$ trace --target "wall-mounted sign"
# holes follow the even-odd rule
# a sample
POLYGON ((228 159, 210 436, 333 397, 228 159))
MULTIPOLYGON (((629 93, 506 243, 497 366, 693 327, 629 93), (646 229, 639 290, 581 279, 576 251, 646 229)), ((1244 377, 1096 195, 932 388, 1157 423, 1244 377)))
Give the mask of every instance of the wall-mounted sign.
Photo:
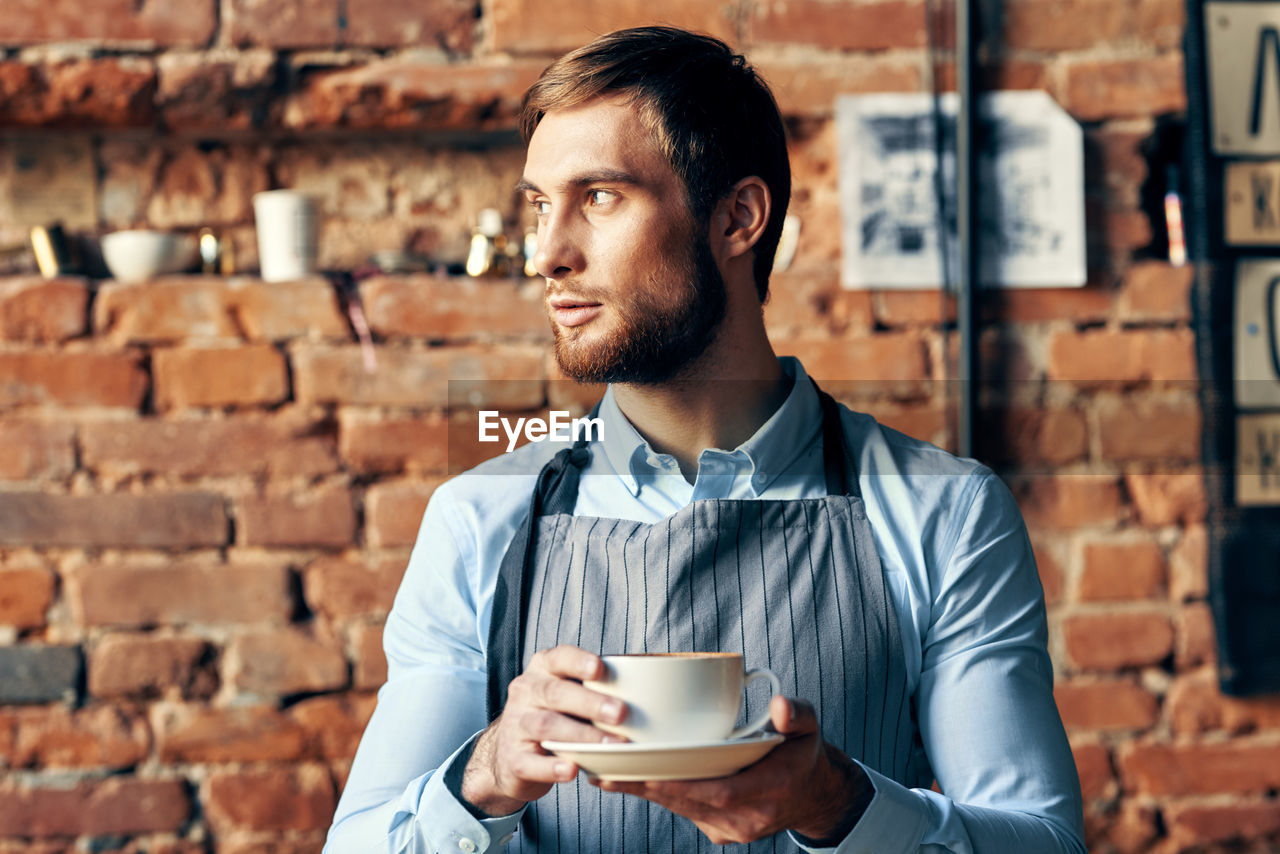
POLYGON ((1225 238, 1228 245, 1247 246, 1280 246, 1280 161, 1253 162, 1247 161, 1233 161, 1225 166, 1225 238))
MULTIPOLYGON (((944 94, 936 114, 932 96, 921 93, 838 96, 836 103, 842 246, 841 284, 847 288, 940 287, 944 280, 944 256, 953 272, 958 270, 956 175, 954 147, 958 97, 944 94)), ((980 99, 984 148, 979 159, 981 283, 1006 287, 1052 287, 1084 285, 1086 278, 1084 227, 1082 135, 1078 124, 1044 92, 995 92, 980 99)))
POLYGON ((1236 502, 1237 506, 1255 506, 1280 505, 1280 413, 1242 415, 1237 418, 1236 502))
POLYGON ((1234 346, 1234 399, 1237 407, 1244 409, 1280 409, 1280 260, 1251 259, 1239 262, 1236 269, 1233 330, 1234 346))
POLYGON ((1224 155, 1280 155, 1280 2, 1205 2, 1204 7, 1212 123, 1211 139, 1214 152, 1224 155))

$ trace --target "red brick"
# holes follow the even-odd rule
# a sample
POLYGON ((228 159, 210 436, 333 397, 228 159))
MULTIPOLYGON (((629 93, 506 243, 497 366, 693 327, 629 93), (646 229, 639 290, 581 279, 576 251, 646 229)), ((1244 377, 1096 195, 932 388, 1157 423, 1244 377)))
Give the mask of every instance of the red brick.
MULTIPOLYGON (((771 275, 769 297, 764 309, 766 327, 772 337, 782 338, 802 335, 818 326, 827 325, 834 331, 843 331, 852 327, 861 332, 869 332, 872 324, 870 293, 866 291, 840 291, 834 267, 820 274, 795 271, 775 272, 771 275), (861 311, 846 311, 844 316, 838 319, 833 314, 837 300, 845 294, 862 296, 861 311)), ((793 162, 793 183, 796 181, 793 162)))
POLYGON ((359 347, 326 348, 314 347, 298 348, 292 353, 296 396, 300 402, 438 409, 448 405, 451 394, 473 408, 529 408, 541 405, 545 394, 544 349, 532 346, 507 345, 491 347, 455 347, 418 350, 378 349, 378 369, 371 374, 365 372, 359 347))
POLYGON ((1159 544, 1151 540, 1124 540, 1120 541, 1095 541, 1086 543, 1083 552, 1083 566, 1079 582, 1078 598, 1082 601, 1132 600, 1158 598, 1164 584, 1166 573, 1165 560, 1159 544))
POLYGON ((201 130, 250 131, 260 124, 268 123, 279 105, 273 99, 276 76, 276 55, 270 50, 248 50, 222 55, 204 52, 166 52, 157 57, 158 85, 156 100, 163 124, 167 129, 184 133, 201 130))
POLYGON ((368 557, 361 561, 347 558, 321 558, 312 562, 304 572, 304 596, 310 608, 331 618, 343 620, 360 616, 373 616, 384 617, 389 611, 407 564, 403 558, 378 558, 368 557))
POLYGON ((851 400, 850 405, 871 415, 881 424, 910 436, 941 445, 948 439, 948 413, 943 406, 931 401, 922 403, 903 403, 886 400, 882 401, 851 400))
POLYGON ((115 342, 157 343, 183 341, 194 338, 239 338, 234 316, 227 309, 227 283, 221 278, 184 276, 161 278, 143 283, 106 282, 99 289, 93 308, 95 334, 108 336, 115 342))
MULTIPOLYGON (((1050 90, 1050 66, 1044 59, 1011 58, 1007 56, 998 56, 989 61, 981 62, 977 74, 978 87, 984 90, 1050 90)), ((957 90, 955 62, 942 59, 935 64, 934 73, 939 91, 952 92, 957 90)))
POLYGON ((442 479, 423 482, 403 482, 381 483, 369 488, 365 500, 365 515, 366 537, 371 548, 391 548, 411 546, 416 542, 419 529, 428 501, 442 479))
POLYGON ((191 804, 182 780, 140 779, 116 776, 101 780, 85 781, 63 786, 52 785, 27 787, 14 782, 0 782, 0 836, 34 837, 125 834, 181 830, 191 814, 191 804))
POLYGON ((177 625, 189 623, 276 623, 288 621, 293 609, 287 569, 283 566, 244 564, 216 564, 191 560, 181 560, 158 565, 99 565, 78 568, 70 575, 69 596, 78 619, 85 626, 124 626, 177 625))
POLYGON ((263 418, 254 416, 219 420, 186 418, 167 420, 148 418, 128 421, 108 420, 84 423, 80 429, 81 465, 90 471, 116 478, 138 474, 158 474, 173 477, 222 476, 245 474, 280 477, 321 475, 336 472, 338 465, 334 438, 324 433, 323 428, 300 414, 283 414, 263 418))
POLYGON ((1199 602, 1185 605, 1178 614, 1176 620, 1177 636, 1175 648, 1175 660, 1179 669, 1187 669, 1205 663, 1213 662, 1215 658, 1216 641, 1212 613, 1207 603, 1199 602))
POLYGON ((232 145, 213 147, 188 145, 168 154, 160 166, 157 191, 152 195, 147 208, 147 219, 156 228, 194 228, 202 226, 229 226, 252 219, 252 196, 257 192, 269 189, 272 182, 267 168, 271 150, 261 145, 232 145))
POLYGON ((141 5, 125 0, 103 0, 88 5, 71 0, 14 0, 0 22, 0 42, 11 44, 34 44, 44 42, 88 41, 100 43, 134 43, 140 46, 198 46, 206 44, 213 34, 215 23, 215 0, 153 0, 141 5))
POLYGON ((417 47, 425 45, 435 45, 457 52, 468 52, 472 48, 476 23, 476 8, 468 0, 354 0, 346 0, 346 28, 343 34, 343 42, 349 45, 375 47, 417 47))
POLYGON ((205 784, 202 800, 210 826, 218 835, 237 830, 299 831, 325 829, 329 824, 336 804, 333 784, 324 766, 308 764, 290 768, 243 771, 218 771, 210 774, 205 784))
POLYGON ((1228 743, 1133 743, 1122 746, 1120 753, 1120 770, 1126 789, 1157 797, 1173 795, 1262 793, 1280 786, 1280 745, 1268 740, 1239 739, 1228 743))
POLYGON ((909 0, 880 0, 876 2, 842 2, 838 0, 773 0, 752 7, 748 22, 748 43, 754 46, 765 44, 799 44, 809 47, 863 51, 896 48, 917 48, 925 46, 926 26, 926 4, 909 0))
POLYGON ((270 344, 244 346, 166 349, 154 351, 152 364, 155 378, 157 406, 164 409, 188 407, 230 407, 276 404, 287 398, 289 393, 287 369, 284 355, 270 344))
POLYGON ((1105 200, 1085 198, 1086 240, 1092 253, 1108 252, 1123 253, 1141 249, 1151 244, 1154 236, 1150 218, 1146 212, 1125 202, 1116 202, 1115 197, 1105 200))
POLYGON ((1177 735, 1192 735, 1205 732, 1222 731, 1235 735, 1257 731, 1280 730, 1280 698, 1269 696, 1240 698, 1225 695, 1219 690, 1215 672, 1207 668, 1175 679, 1168 690, 1165 705, 1173 733, 1177 735))
POLYGON ((225 294, 228 308, 234 315, 238 326, 247 339, 276 341, 295 338, 349 339, 351 334, 347 320, 343 315, 333 286, 321 279, 266 283, 255 279, 238 279, 231 282, 231 287, 225 294))
POLYGON ((252 631, 234 637, 228 645, 223 666, 228 682, 243 694, 283 695, 331 690, 344 687, 349 679, 346 659, 334 643, 316 638, 296 628, 252 631))
POLYGON ((161 548, 224 545, 227 540, 227 521, 221 497, 208 493, 155 493, 143 495, 50 495, 25 492, 0 492, 0 545, 125 546, 161 548))
POLYGON ((1083 413, 1076 409, 1033 407, 1008 407, 982 413, 978 437, 981 448, 979 458, 989 461, 1060 465, 1088 457, 1088 428, 1083 413))
POLYGON ((1044 593, 1047 606, 1051 608, 1061 603, 1063 597, 1064 575, 1059 554, 1060 548, 1050 541, 1039 538, 1032 540, 1033 551, 1044 593))
POLYGON ((208 643, 198 638, 113 633, 102 638, 91 650, 88 657, 88 691, 93 696, 107 698, 163 696, 173 691, 179 696, 208 696, 216 686, 216 678, 205 663, 210 651, 208 643))
POLYGON ((1154 116, 1186 110, 1186 93, 1181 52, 1172 52, 1151 58, 1131 59, 1082 60, 1069 64, 1065 71, 1065 83, 1060 99, 1066 109, 1078 119, 1084 121, 1133 116, 1154 116))
POLYGON ((1178 268, 1161 261, 1147 261, 1136 264, 1127 271, 1122 282, 1117 308, 1117 315, 1120 320, 1128 322, 1188 322, 1191 318, 1191 292, 1194 270, 1190 264, 1178 268))
POLYGON ((84 768, 89 767, 120 769, 134 767, 147 757, 150 746, 150 733, 146 722, 111 706, 97 706, 71 711, 63 707, 52 707, 19 711, 13 717, 15 732, 13 754, 10 761, 14 767, 59 768, 84 768))
POLYGON ((1182 40, 1186 24, 1185 18, 1186 6, 1175 0, 1139 0, 1136 12, 1136 29, 1140 39, 1162 49, 1181 49, 1183 45, 1182 40))
POLYGON ((1109 850, 1121 854, 1151 854, 1162 849, 1156 847, 1157 839, 1164 836, 1163 826, 1157 824, 1158 810, 1153 804, 1121 799, 1118 811, 1103 807, 1085 819, 1089 825, 1089 818, 1102 819, 1104 826, 1102 832, 1086 833, 1086 843, 1091 845, 1090 850, 1109 850))
POLYGON ((46 568, 34 566, 28 567, 0 568, 0 626, 7 626, 19 629, 39 627, 45 625, 47 612, 54 598, 56 576, 46 568))
POLYGON ((1072 744, 1072 750, 1080 779, 1083 796, 1086 801, 1107 796, 1112 792, 1115 782, 1115 777, 1108 750, 1104 745, 1090 742, 1072 744))
POLYGON ((355 472, 384 474, 404 472, 423 473, 440 473, 448 468, 448 421, 440 414, 428 414, 412 417, 396 417, 376 413, 347 410, 340 414, 339 450, 349 469, 355 472))
POLYGON ((752 58, 752 63, 769 84, 777 100, 780 109, 785 116, 830 116, 834 113, 836 97, 841 94, 861 94, 883 92, 916 92, 923 88, 923 78, 920 63, 914 60, 854 54, 840 57, 799 59, 752 58))
POLYGON ((1042 323, 1061 320, 1068 320, 1079 323, 1099 322, 1107 319, 1116 297, 1110 289, 1091 284, 1077 288, 1063 288, 1029 289, 1011 288, 983 291, 980 309, 984 321, 991 323, 1042 323))
POLYGON ((1202 525, 1191 525, 1184 530, 1181 538, 1170 552, 1170 596, 1175 601, 1182 601, 1205 598, 1208 594, 1208 544, 1206 528, 1202 525))
POLYGON ((352 759, 376 704, 376 696, 370 695, 341 694, 320 696, 304 700, 290 707, 287 715, 308 735, 310 755, 323 759, 352 759))
POLYGON ((1170 838, 1183 846, 1199 846, 1231 840, 1256 841, 1280 832, 1280 802, 1273 798, 1226 804, 1169 804, 1162 810, 1170 838))
POLYGON ((474 279, 444 279, 432 276, 410 276, 393 278, 377 278, 361 284, 361 296, 371 329, 379 336, 392 337, 401 336, 443 341, 458 341, 513 336, 549 338, 549 324, 543 304, 541 287, 519 287, 509 281, 485 281, 474 279))
POLYGON ((82 128, 104 129, 150 127, 155 121, 154 94, 156 86, 156 72, 150 59, 134 56, 73 59, 42 64, 30 64, 17 60, 0 61, 0 111, 9 127, 82 128))
POLYGON ((1132 36, 1133 24, 1131 6, 1106 0, 1020 0, 1008 5, 1003 16, 1004 41, 1010 48, 1050 52, 1078 50, 1132 36))
POLYGON ((1056 474, 1021 479, 1011 484, 1027 525, 1034 529, 1044 528, 1069 530, 1089 525, 1112 525, 1121 518, 1121 500, 1118 479, 1111 475, 1075 474, 1056 474))
POLYGON ((331 48, 340 44, 339 11, 338 0, 294 0, 284 4, 262 0, 230 0, 224 4, 222 26, 227 36, 234 45, 261 45, 276 48, 331 48))
POLYGON ((350 127, 363 129, 514 130, 521 97, 545 67, 545 61, 464 64, 450 63, 429 64, 415 58, 390 58, 356 66, 306 75, 296 93, 286 98, 282 122, 289 129, 350 127))
POLYGON ((257 546, 339 547, 353 543, 356 530, 355 513, 348 490, 340 488, 321 488, 307 494, 275 496, 247 496, 237 500, 236 516, 239 542, 244 545, 257 546))
POLYGON ((1195 399, 1141 399, 1130 396, 1099 401, 1097 408, 1099 438, 1102 458, 1114 461, 1153 460, 1199 460, 1203 416, 1195 399))
POLYGON ((359 623, 351 628, 351 645, 353 652, 353 687, 358 690, 376 690, 387 680, 387 664, 383 647, 383 625, 359 623))
POLYGON ((88 289, 84 280, 65 278, 47 280, 42 278, 22 277, 0 283, 0 340, 22 341, 38 343, 59 342, 83 335, 87 328, 88 289))
POLYGON ((149 385, 147 375, 142 367, 140 355, 134 352, 65 350, 61 351, 14 351, 0 352, 0 407, 20 405, 89 406, 139 408, 149 385))
POLYGON ((1155 695, 1131 681, 1118 679, 1096 680, 1075 679, 1057 682, 1053 694, 1064 724, 1068 729, 1117 731, 1149 730, 1156 724, 1159 702, 1155 695))
POLYGON ((1194 336, 1190 330, 1150 330, 1059 332, 1050 339, 1048 373, 1050 379, 1069 382, 1083 386, 1179 381, 1189 383, 1195 380, 1194 336))
POLYGON ((1062 628, 1069 659, 1077 668, 1085 670, 1111 670, 1155 664, 1168 657, 1173 650, 1174 632, 1168 617, 1156 612, 1125 611, 1119 612, 1074 615, 1063 619, 1062 628))
MULTIPOLYGON (((862 337, 831 339, 792 339, 775 342, 775 350, 780 355, 792 355, 800 359, 809 375, 820 383, 843 383, 856 386, 859 394, 877 394, 893 390, 915 389, 929 376, 924 338, 913 332, 891 332, 862 337)), ((841 389, 847 394, 853 389, 841 389)))
POLYGON ((935 290, 904 291, 871 291, 876 322, 885 327, 931 327, 955 321, 956 302, 954 296, 935 290))
MULTIPOLYGON (((1145 121, 1130 123, 1109 123, 1085 129, 1085 160, 1086 192, 1112 193, 1122 198, 1133 197, 1150 174, 1148 164, 1142 150, 1151 136, 1151 125, 1145 121)), ((1169 267, 1165 263, 1156 261, 1136 262, 1130 270, 1142 267, 1169 267)))
POLYGON ((1180 522, 1186 524, 1204 521, 1207 501, 1202 473, 1198 471, 1145 473, 1132 471, 1125 474, 1125 485, 1143 523, 1149 526, 1162 526, 1180 522))
POLYGON ((69 476, 76 467, 73 439, 75 434, 71 425, 44 421, 24 420, 20 421, 0 421, 0 448, 6 449, 0 456, 0 479, 25 480, 60 480, 69 476))
POLYGON ((206 706, 202 704, 153 706, 152 725, 156 734, 157 754, 163 763, 218 763, 298 760, 306 754, 307 733, 292 717, 279 711, 273 706, 237 706, 226 708, 206 706))
POLYGON ((584 0, 569 0, 557 6, 553 14, 534 0, 495 0, 488 14, 491 31, 491 46, 493 50, 527 53, 559 54, 586 44, 601 34, 624 28, 651 24, 657 21, 710 34, 732 42, 738 40, 732 7, 713 2, 688 3, 677 0, 620 0, 603 7, 584 0))

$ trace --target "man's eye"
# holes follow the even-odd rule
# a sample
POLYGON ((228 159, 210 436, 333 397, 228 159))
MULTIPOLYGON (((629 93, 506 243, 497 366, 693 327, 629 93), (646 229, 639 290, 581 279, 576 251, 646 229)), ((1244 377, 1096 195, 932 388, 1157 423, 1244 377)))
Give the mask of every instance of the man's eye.
POLYGON ((529 203, 531 207, 537 215, 542 216, 548 214, 550 209, 550 203, 544 200, 536 200, 529 203))
POLYGON ((588 195, 588 200, 591 205, 601 205, 606 204, 612 200, 613 194, 605 190, 591 190, 588 195))

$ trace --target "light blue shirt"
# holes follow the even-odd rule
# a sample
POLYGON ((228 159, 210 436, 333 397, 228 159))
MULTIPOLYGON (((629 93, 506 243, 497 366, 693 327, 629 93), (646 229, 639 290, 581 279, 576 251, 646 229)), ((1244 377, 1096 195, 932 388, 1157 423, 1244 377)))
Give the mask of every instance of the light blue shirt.
MULTIPOLYGON (((856 459, 867 514, 902 630, 909 684, 916 706, 923 744, 943 794, 903 786, 866 768, 876 792, 866 813, 837 848, 807 849, 816 852, 1003 854, 1084 852, 1081 795, 1072 755, 1054 702, 1042 590, 1020 513, 1008 489, 987 468, 882 426, 866 415, 843 410, 843 430, 856 459)), ((515 831, 519 815, 477 821, 444 785, 444 769, 485 725, 486 647, 494 589, 501 560, 525 514, 538 471, 563 444, 545 440, 496 458, 442 485, 432 497, 383 635, 389 674, 359 748, 329 834, 325 852, 484 852, 501 850, 515 831)), ((653 523, 700 499, 798 499, 824 496, 819 403, 813 384, 793 358, 780 364, 795 381, 785 403, 749 440, 733 451, 703 450, 695 483, 684 480, 674 458, 653 452, 606 393, 602 406, 603 441, 593 441, 591 461, 583 472, 575 514, 653 523)))

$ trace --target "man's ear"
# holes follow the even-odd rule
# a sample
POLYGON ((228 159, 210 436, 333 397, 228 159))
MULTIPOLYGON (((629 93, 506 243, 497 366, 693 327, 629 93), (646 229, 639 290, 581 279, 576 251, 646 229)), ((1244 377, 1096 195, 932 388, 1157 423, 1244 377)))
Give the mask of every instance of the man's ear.
POLYGON ((771 195, 767 184, 758 176, 748 176, 738 181, 717 206, 711 236, 713 250, 718 257, 727 260, 743 255, 751 250, 760 239, 768 223, 772 205, 771 195))

